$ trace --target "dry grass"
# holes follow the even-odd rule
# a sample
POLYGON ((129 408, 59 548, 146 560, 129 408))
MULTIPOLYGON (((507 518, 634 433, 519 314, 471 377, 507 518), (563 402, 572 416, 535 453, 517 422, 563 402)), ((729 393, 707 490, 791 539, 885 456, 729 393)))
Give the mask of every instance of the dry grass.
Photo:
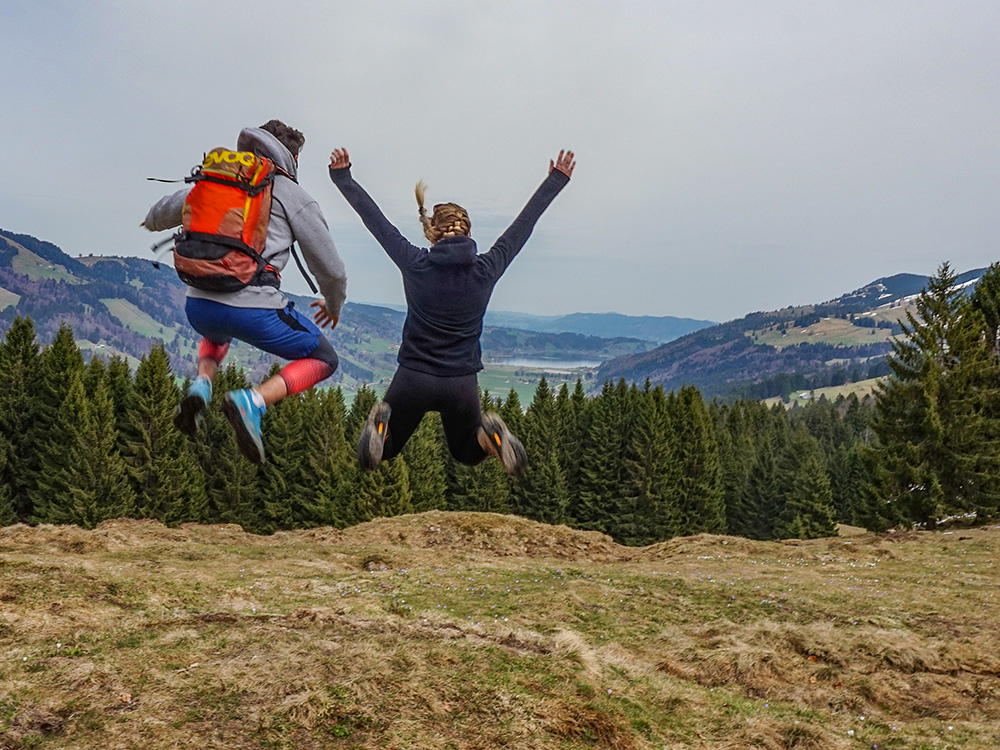
POLYGON ((850 321, 837 318, 823 318, 818 322, 806 327, 792 327, 783 332, 777 326, 749 333, 756 344, 766 344, 780 349, 804 343, 811 344, 827 344, 843 346, 860 346, 888 341, 891 335, 891 328, 867 328, 856 326, 850 321))
POLYGON ((804 391, 800 390, 794 391, 790 394, 787 401, 780 396, 763 399, 763 403, 769 407, 782 402, 788 409, 797 403, 802 406, 810 400, 818 400, 824 397, 829 401, 835 401, 840 397, 848 398, 853 393, 861 402, 867 397, 871 397, 876 385, 881 379, 877 377, 839 385, 813 389, 804 391))
POLYGON ((380 520, 344 531, 321 529, 256 537, 232 526, 167 528, 155 522, 114 521, 88 532, 72 527, 0 528, 0 749, 53 748, 547 748, 694 749, 993 748, 1000 746, 1000 627, 996 554, 1000 528, 772 543, 703 535, 638 549, 620 547, 605 536, 490 514, 438 512, 380 520))

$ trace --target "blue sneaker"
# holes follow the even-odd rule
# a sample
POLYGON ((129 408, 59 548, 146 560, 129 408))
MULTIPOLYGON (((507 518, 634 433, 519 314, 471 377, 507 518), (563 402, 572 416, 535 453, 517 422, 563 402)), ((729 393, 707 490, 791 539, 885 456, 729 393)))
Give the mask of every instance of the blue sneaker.
POLYGON ((233 390, 226 394, 223 404, 223 412, 234 428, 238 446, 242 454, 250 461, 259 464, 265 463, 265 456, 261 431, 261 417, 265 411, 264 407, 257 407, 252 400, 250 389, 233 390))
POLYGON ((180 431, 192 437, 197 433, 212 398, 213 389, 211 381, 205 378, 197 378, 190 386, 174 413, 173 419, 175 427, 180 431))

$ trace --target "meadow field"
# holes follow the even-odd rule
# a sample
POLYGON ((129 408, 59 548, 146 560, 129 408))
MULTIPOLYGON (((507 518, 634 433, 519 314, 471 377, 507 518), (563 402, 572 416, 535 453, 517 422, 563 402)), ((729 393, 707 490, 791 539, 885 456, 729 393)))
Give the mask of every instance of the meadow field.
POLYGON ((742 748, 829 750, 871 748, 993 750, 1000 745, 1000 570, 996 564, 1000 526, 877 535, 861 533, 810 541, 766 542, 703 534, 642 548, 621 547, 603 535, 493 514, 431 512, 374 521, 344 530, 324 528, 254 537, 233 526, 166 527, 154 521, 110 521, 91 531, 65 526, 0 528, 0 748, 101 748, 575 748, 736 750, 742 748))

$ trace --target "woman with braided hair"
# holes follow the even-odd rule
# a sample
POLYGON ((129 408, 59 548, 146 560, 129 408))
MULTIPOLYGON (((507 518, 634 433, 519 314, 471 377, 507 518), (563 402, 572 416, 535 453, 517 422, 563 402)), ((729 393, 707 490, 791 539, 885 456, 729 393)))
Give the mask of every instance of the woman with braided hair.
POLYGON ((568 182, 575 167, 573 151, 562 151, 549 165, 549 174, 516 219, 487 252, 478 255, 476 242, 470 237, 471 222, 465 209, 454 203, 435 204, 429 217, 424 206, 426 187, 421 181, 416 188, 419 218, 431 248, 420 248, 410 243, 386 218, 368 194, 352 177, 347 149, 335 149, 331 155, 329 176, 402 274, 407 310, 397 361, 399 366, 382 402, 373 407, 362 430, 357 451, 359 463, 368 470, 399 453, 428 411, 440 411, 450 453, 461 463, 475 465, 490 455, 497 456, 509 473, 519 475, 527 465, 523 447, 496 412, 482 413, 476 374, 482 369, 480 340, 485 312, 494 286, 526 242, 542 213, 568 182))

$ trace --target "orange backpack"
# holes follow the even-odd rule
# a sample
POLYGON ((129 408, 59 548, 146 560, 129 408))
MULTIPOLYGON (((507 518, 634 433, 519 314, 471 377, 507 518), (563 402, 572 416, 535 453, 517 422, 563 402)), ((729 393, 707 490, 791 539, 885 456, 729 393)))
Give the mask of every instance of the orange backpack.
POLYGON ((219 146, 206 154, 203 162, 184 182, 195 183, 183 205, 182 228, 176 238, 173 251, 174 266, 181 280, 195 288, 218 292, 233 292, 250 285, 280 285, 278 274, 262 257, 270 215, 273 184, 277 169, 272 161, 251 152, 233 151, 219 146))

